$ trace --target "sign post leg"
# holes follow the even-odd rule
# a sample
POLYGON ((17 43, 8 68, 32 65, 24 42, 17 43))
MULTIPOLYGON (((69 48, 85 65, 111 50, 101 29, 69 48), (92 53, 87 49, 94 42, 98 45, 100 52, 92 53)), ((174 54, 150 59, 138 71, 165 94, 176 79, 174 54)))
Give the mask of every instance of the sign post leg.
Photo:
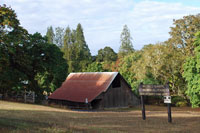
POLYGON ((171 111, 171 104, 169 103, 167 103, 168 107, 168 122, 171 123, 172 122, 171 111))
POLYGON ((144 100, 144 96, 142 94, 141 98, 142 110, 142 119, 145 120, 146 119, 145 110, 144 100))

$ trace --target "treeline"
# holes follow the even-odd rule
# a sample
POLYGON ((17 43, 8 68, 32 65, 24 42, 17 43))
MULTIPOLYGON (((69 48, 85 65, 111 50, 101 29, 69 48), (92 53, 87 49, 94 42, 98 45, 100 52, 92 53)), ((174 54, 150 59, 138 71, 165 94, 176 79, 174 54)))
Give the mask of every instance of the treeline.
POLYGON ((65 28, 60 27, 54 28, 51 26, 47 28, 47 32, 44 37, 37 33, 31 35, 22 27, 21 27, 16 15, 12 9, 2 5, 0 8, 0 44, 0 85, 1 91, 0 93, 7 94, 12 91, 31 90, 36 92, 38 96, 42 96, 44 92, 52 92, 60 86, 70 72, 92 72, 115 71, 119 71, 131 86, 135 94, 138 94, 138 86, 140 82, 147 84, 164 84, 169 81, 170 85, 170 91, 177 106, 182 106, 190 104, 194 107, 200 107, 200 31, 200 15, 190 15, 174 21, 173 26, 169 32, 170 38, 164 42, 146 45, 140 50, 135 50, 133 46, 131 34, 126 24, 124 27, 120 37, 121 43, 118 54, 111 47, 106 47, 99 50, 97 55, 92 56, 85 40, 83 29, 80 23, 77 25, 76 29, 71 29, 69 26, 65 28))
POLYGON ((84 71, 87 66, 92 62, 92 57, 89 49, 87 44, 86 43, 83 31, 81 24, 78 24, 76 29, 70 29, 69 25, 64 31, 64 28, 59 27, 55 28, 55 34, 51 25, 47 30, 46 36, 48 40, 48 43, 52 44, 56 44, 60 49, 63 52, 65 60, 69 67, 68 68, 68 72, 80 72, 84 71))
POLYGON ((47 28, 46 36, 49 44, 56 44, 60 49, 63 52, 64 56, 63 56, 67 63, 69 67, 68 68, 68 72, 94 72, 111 71, 113 70, 112 65, 114 66, 114 65, 118 58, 121 58, 134 52, 135 51, 132 44, 132 40, 129 29, 128 29, 127 25, 125 25, 121 34, 121 45, 119 49, 119 53, 117 53, 110 47, 106 46, 105 48, 98 50, 98 54, 96 56, 92 56, 85 40, 83 29, 80 23, 78 23, 76 30, 72 29, 68 26, 66 29, 61 27, 56 27, 55 29, 51 26, 47 28))

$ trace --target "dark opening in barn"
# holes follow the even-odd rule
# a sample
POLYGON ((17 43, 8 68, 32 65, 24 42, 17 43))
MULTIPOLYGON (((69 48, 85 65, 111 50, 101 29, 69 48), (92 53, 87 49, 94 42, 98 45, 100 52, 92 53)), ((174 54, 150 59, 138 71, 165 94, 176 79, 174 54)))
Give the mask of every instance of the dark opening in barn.
POLYGON ((114 88, 118 87, 121 87, 121 84, 120 77, 121 76, 117 75, 112 84, 112 87, 114 88))

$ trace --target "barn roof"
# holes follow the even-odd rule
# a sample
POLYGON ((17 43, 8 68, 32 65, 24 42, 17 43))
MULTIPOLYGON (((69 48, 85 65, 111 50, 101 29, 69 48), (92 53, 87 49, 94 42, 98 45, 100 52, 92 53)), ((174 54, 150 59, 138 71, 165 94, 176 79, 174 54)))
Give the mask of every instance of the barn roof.
POLYGON ((51 99, 66 100, 70 101, 79 102, 85 102, 86 98, 88 99, 88 102, 90 102, 103 92, 104 92, 108 89, 112 82, 115 78, 117 76, 118 72, 84 72, 82 73, 70 73, 66 80, 65 80, 60 88, 59 88, 48 97, 51 99))

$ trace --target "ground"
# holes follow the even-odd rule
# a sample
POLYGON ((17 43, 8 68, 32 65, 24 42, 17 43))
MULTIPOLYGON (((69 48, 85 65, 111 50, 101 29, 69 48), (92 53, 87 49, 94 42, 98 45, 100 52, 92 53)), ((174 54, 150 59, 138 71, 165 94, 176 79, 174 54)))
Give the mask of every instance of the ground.
POLYGON ((89 111, 74 111, 67 109, 63 109, 52 107, 38 105, 18 103, 2 101, 0 101, 0 132, 4 133, 5 132, 52 132, 83 133, 122 133, 131 132, 129 133, 138 132, 150 132, 154 133, 161 132, 171 132, 169 133, 177 132, 184 133, 192 132, 196 133, 200 131, 200 109, 192 109, 188 107, 182 108, 172 108, 172 123, 167 123, 167 108, 162 106, 163 107, 155 106, 146 106, 146 113, 147 119, 142 121, 141 116, 141 112, 140 108, 122 109, 108 109, 110 110, 87 112, 89 111))

